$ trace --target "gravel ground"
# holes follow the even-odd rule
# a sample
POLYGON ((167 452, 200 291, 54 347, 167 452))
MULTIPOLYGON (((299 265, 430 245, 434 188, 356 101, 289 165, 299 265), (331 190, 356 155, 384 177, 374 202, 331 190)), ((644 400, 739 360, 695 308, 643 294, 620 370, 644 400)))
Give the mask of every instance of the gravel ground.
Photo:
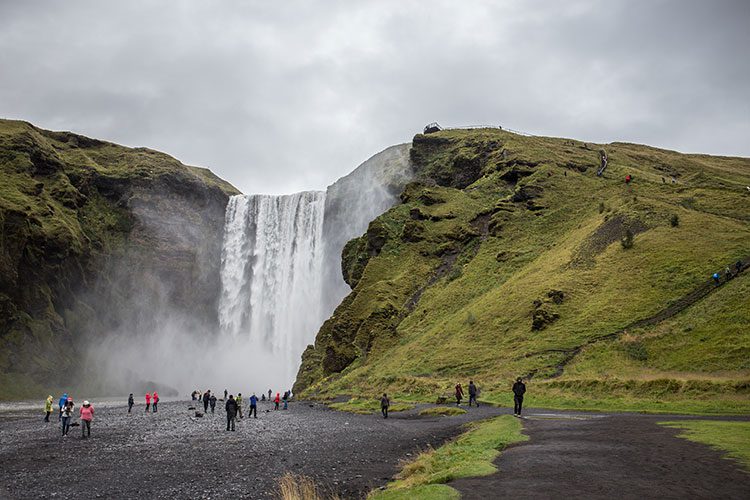
POLYGON ((226 418, 223 410, 202 418, 194 418, 188 402, 167 402, 161 400, 158 414, 145 414, 140 404, 129 415, 124 405, 93 401, 96 410, 91 439, 81 439, 81 427, 72 427, 68 437, 62 438, 56 414, 48 425, 43 422, 38 406, 4 405, 0 408, 0 498, 72 498, 84 495, 95 498, 141 498, 145 497, 202 498, 276 498, 278 478, 288 471, 307 475, 346 498, 361 498, 371 489, 384 485, 400 469, 399 463, 429 446, 435 447, 461 432, 461 425, 467 422, 509 412, 487 406, 471 408, 467 414, 450 417, 418 417, 416 410, 393 414, 386 420, 377 415, 356 415, 329 410, 322 405, 300 402, 290 403, 289 410, 272 411, 270 405, 260 404, 258 418, 239 420, 235 432, 226 432, 226 418))

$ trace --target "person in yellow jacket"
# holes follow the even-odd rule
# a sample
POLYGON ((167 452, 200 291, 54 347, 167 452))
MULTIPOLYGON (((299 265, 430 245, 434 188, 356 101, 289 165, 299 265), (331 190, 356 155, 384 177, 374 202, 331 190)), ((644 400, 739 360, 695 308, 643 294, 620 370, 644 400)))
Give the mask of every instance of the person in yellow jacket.
POLYGON ((45 422, 49 422, 49 418, 52 411, 53 397, 54 396, 49 395, 46 400, 45 405, 45 416, 44 420, 45 422))

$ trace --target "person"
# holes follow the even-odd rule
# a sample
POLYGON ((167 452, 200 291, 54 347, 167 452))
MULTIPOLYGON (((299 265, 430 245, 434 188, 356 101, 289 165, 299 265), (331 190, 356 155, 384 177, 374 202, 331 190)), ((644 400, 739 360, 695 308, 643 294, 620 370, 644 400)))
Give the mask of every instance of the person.
POLYGON ((209 399, 209 402, 212 415, 215 411, 215 410, 217 399, 212 393, 209 399))
POLYGON ((208 411, 208 409, 210 398, 211 392, 212 391, 208 390, 203 394, 202 398, 204 407, 204 413, 208 411))
POLYGON ((196 397, 197 391, 194 390, 191 394, 191 400, 194 401, 196 400, 196 397))
POLYGON ((286 410, 288 409, 288 403, 289 395, 289 391, 285 391, 285 392, 282 399, 283 399, 284 404, 283 409, 286 410))
POLYGON ((152 404, 153 412, 156 413, 157 411, 157 405, 159 401, 159 397, 157 392, 155 390, 153 393, 153 406, 152 404))
POLYGON ((626 175, 625 179, 625 183, 627 184, 631 182, 632 178, 630 174, 626 175))
POLYGON ((228 391, 225 387, 224 394, 224 400, 227 400, 228 391))
POLYGON ((274 401, 275 407, 274 405, 274 410, 278 410, 279 409, 280 397, 280 393, 277 393, 275 398, 274 401))
POLYGON ((265 402, 266 400, 266 398, 265 393, 263 393, 261 398, 262 399, 260 400, 265 402))
POLYGON ((45 402, 45 413, 44 422, 49 422, 49 418, 51 414, 52 410, 53 400, 53 396, 49 394, 45 402))
POLYGON ((462 387, 460 383, 458 383, 455 387, 455 395, 457 403, 457 406, 460 406, 461 400, 463 399, 463 395, 464 395, 462 387))
POLYGON ((719 273, 715 273, 711 276, 717 286, 718 285, 720 284, 720 275, 719 273))
POLYGON ((58 402, 59 406, 59 416, 58 421, 60 421, 62 416, 63 410, 68 398, 68 394, 64 393, 61 397, 58 402))
POLYGON ((257 418, 257 405, 258 399, 254 392, 250 398, 250 401, 249 412, 248 416, 252 415, 254 417, 252 418, 257 418))
POLYGON ((272 391, 273 390, 269 389, 267 395, 268 393, 268 400, 271 401, 272 395, 272 391))
POLYGON ((234 395, 230 395, 226 402, 225 407, 227 415, 227 431, 230 431, 230 425, 231 427, 231 431, 235 431, 235 422, 237 411, 237 404, 233 396, 234 395))
POLYGON ((91 433, 91 422, 93 419, 94 413, 94 409, 88 400, 84 400, 83 404, 79 411, 80 413, 81 424, 82 432, 82 438, 86 437, 90 437, 91 433), (87 430, 88 436, 85 435, 87 430))
POLYGON ((479 406, 477 400, 477 388, 473 381, 472 382, 470 379, 468 391, 469 389, 469 406, 471 407, 473 401, 477 407, 479 406))
POLYGON ((242 409, 242 405, 243 399, 241 393, 238 393, 237 398, 236 396, 235 400, 237 404, 237 412, 240 419, 243 418, 242 409))
POLYGON ((382 397, 380 402, 381 406, 381 412, 384 418, 388 418, 388 410, 390 405, 390 401, 385 392, 382 397))
POLYGON ((735 275, 737 275, 742 271, 743 265, 742 261, 740 260, 738 260, 735 264, 735 275))
POLYGON ((61 414, 62 426, 62 433, 63 437, 67 436, 70 426, 71 421, 73 414, 74 405, 72 397, 67 397, 66 401, 63 406, 61 414))
POLYGON ((512 388, 514 395, 514 415, 520 417, 521 415, 523 400, 524 395, 526 391, 526 387, 523 382, 521 377, 518 377, 512 388))
POLYGON ((151 402, 151 396, 149 392, 148 391, 145 395, 146 406, 145 411, 147 413, 148 413, 150 408, 151 402))
POLYGON ((132 408, 134 405, 134 398, 133 393, 130 393, 128 399, 128 413, 131 413, 132 408))

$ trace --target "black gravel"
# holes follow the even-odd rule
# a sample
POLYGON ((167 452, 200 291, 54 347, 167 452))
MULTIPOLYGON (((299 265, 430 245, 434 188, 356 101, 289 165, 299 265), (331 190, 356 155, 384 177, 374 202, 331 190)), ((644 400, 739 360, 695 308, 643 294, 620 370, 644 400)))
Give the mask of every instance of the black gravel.
POLYGON ((80 427, 72 427, 68 437, 63 438, 55 413, 50 424, 43 423, 39 410, 6 409, 0 413, 0 496, 7 498, 115 498, 169 497, 182 498, 277 498, 277 481, 286 471, 306 475, 346 498, 362 498, 373 488, 384 486, 400 468, 400 462, 430 446, 435 447, 461 432, 461 425, 469 421, 508 412, 490 407, 471 408, 467 414, 453 417, 417 417, 416 410, 393 414, 386 420, 378 415, 356 415, 329 410, 323 405, 295 401, 287 410, 272 411, 270 406, 260 405, 258 418, 238 421, 236 432, 226 432, 225 411, 195 419, 188 402, 160 402, 158 414, 145 414, 141 405, 129 415, 124 406, 99 405, 93 400, 96 412, 91 439, 81 439, 80 427))

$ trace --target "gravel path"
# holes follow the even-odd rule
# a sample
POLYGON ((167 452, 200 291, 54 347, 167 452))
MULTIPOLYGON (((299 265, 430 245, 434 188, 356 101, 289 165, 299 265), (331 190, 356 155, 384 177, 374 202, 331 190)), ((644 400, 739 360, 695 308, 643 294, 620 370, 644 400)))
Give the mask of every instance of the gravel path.
POLYGON ((345 498, 360 498, 372 489, 384 485, 400 469, 399 462, 430 446, 437 446, 461 432, 461 424, 505 412, 488 406, 470 409, 468 414, 451 417, 418 417, 415 410, 393 414, 386 420, 376 415, 363 416, 333 411, 319 404, 293 403, 287 411, 266 411, 270 406, 260 405, 258 419, 244 419, 238 423, 236 432, 226 432, 226 419, 223 411, 196 420, 188 410, 189 402, 166 402, 161 400, 158 414, 145 414, 140 404, 129 416, 124 406, 93 403, 96 409, 91 439, 81 440, 79 427, 73 427, 68 437, 62 438, 56 414, 48 425, 43 422, 38 408, 22 410, 5 404, 0 412, 0 498, 80 498, 82 494, 92 498, 229 498, 275 498, 277 479, 287 471, 308 475, 345 498))
MULTIPOLYGON (((675 437, 680 431, 661 426, 656 423, 687 417, 622 414, 611 415, 558 412, 529 411, 524 421, 524 431, 531 440, 510 447, 495 461, 500 472, 483 478, 471 478, 454 481, 449 485, 461 491, 463 499, 513 498, 554 498, 621 499, 750 498, 750 474, 733 461, 722 458, 721 453, 705 445, 675 437)), ((705 419, 709 417, 689 417, 693 419, 705 419)))

